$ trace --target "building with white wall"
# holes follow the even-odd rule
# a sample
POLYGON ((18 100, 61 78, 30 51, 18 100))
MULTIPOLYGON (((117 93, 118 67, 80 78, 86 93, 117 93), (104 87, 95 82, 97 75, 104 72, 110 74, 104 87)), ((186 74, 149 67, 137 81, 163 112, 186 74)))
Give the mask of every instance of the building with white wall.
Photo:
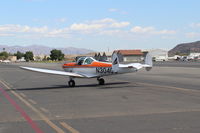
POLYGON ((151 49, 153 50, 148 50, 150 54, 155 61, 167 61, 168 59, 168 51, 167 50, 159 49, 151 49))

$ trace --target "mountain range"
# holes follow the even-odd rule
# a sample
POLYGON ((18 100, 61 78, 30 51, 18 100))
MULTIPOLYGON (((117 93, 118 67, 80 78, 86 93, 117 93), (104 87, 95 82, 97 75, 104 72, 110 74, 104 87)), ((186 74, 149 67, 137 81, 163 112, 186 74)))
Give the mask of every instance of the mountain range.
POLYGON ((200 53, 200 41, 196 41, 196 42, 185 43, 179 44, 168 52, 169 56, 173 56, 178 53, 179 54, 183 54, 181 55, 186 54, 187 55, 191 53, 192 52, 196 53, 200 53))
POLYGON ((44 46, 38 45, 22 46, 14 46, 0 45, 0 52, 2 52, 4 50, 9 53, 16 53, 18 51, 25 53, 27 51, 31 51, 36 55, 49 55, 51 50, 54 49, 63 50, 61 51, 65 54, 86 54, 91 52, 95 52, 92 50, 81 48, 70 47, 62 48, 55 48, 44 46))

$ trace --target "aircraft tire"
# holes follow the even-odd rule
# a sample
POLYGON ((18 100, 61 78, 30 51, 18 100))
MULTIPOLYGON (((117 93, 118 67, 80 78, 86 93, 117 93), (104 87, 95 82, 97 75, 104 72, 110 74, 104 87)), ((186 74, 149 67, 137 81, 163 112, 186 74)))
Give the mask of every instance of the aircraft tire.
POLYGON ((68 83, 69 87, 75 87, 75 81, 74 80, 70 80, 68 83))
POLYGON ((105 80, 103 78, 99 78, 101 79, 98 79, 99 83, 99 85, 104 85, 105 84, 105 80))

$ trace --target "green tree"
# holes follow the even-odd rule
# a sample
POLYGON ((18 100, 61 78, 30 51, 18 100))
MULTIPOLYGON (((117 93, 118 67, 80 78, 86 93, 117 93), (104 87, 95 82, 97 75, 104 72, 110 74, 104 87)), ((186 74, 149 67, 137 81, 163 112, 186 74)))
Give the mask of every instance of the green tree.
POLYGON ((17 59, 22 59, 20 58, 24 57, 25 54, 19 51, 16 51, 18 52, 13 55, 17 56, 17 59))
POLYGON ((49 57, 47 57, 47 61, 51 60, 51 58, 49 57))
POLYGON ((33 61, 34 60, 33 57, 33 52, 31 51, 27 51, 24 56, 26 61, 29 62, 29 61, 33 61))
POLYGON ((47 61, 51 60, 51 58, 45 55, 43 59, 41 60, 43 61, 47 61))
POLYGON ((59 60, 60 61, 64 59, 64 55, 61 50, 54 49, 50 51, 52 52, 51 53, 50 56, 51 60, 59 60))
POLYGON ((0 55, 0 59, 6 60, 8 58, 9 54, 5 51, 3 52, 1 52, 0 55))

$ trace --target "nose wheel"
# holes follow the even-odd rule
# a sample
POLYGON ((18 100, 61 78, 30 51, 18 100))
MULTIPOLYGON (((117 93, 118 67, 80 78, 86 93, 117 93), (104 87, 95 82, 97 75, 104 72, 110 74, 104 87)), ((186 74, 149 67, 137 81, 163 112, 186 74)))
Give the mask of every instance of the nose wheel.
POLYGON ((70 87, 75 87, 75 81, 73 80, 72 80, 68 81, 69 88, 70 87))
POLYGON ((99 83, 99 85, 104 85, 105 84, 105 80, 102 78, 97 78, 97 79, 99 83))

